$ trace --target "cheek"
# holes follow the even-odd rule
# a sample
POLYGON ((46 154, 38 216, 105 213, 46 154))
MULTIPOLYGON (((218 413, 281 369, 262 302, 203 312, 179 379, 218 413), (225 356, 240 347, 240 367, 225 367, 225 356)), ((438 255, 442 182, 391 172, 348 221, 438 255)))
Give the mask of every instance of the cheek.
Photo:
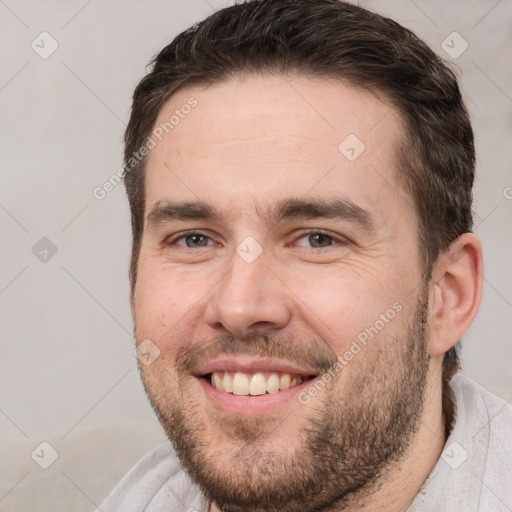
POLYGON ((168 271, 164 272, 156 268, 146 267, 141 266, 142 270, 139 274, 135 295, 135 315, 138 339, 149 338, 157 344, 161 350, 165 350, 169 339, 175 338, 176 334, 188 324, 187 315, 190 311, 194 303, 194 298, 190 292, 190 288, 185 280, 168 271))
POLYGON ((340 271, 324 269, 324 272, 316 272, 305 277, 295 276, 292 289, 300 300, 296 301, 301 319, 306 321, 323 339, 337 355, 342 355, 350 348, 355 340, 362 346, 370 340, 384 340, 394 332, 403 309, 403 296, 399 286, 391 287, 381 276, 379 281, 376 276, 368 275, 363 278, 345 269, 340 271))
POLYGON ((178 313, 179 304, 173 294, 169 292, 169 288, 159 279, 152 280, 148 279, 143 281, 142 278, 136 289, 135 300, 135 307, 137 324, 145 329, 153 330, 158 332, 171 327, 172 317, 178 313))

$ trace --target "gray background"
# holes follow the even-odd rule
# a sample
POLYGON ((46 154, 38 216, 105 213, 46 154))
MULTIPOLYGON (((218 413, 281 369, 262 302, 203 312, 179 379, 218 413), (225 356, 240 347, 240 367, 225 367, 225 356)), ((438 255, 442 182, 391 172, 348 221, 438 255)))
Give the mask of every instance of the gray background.
MULTIPOLYGON (((144 395, 134 358, 128 279, 130 240, 130 215, 122 183, 98 201, 92 194, 121 167, 121 138, 128 118, 131 96, 151 57, 177 34, 218 7, 232 3, 208 0, 170 1, 48 1, 0 0, 0 118, 1 168, 0 213, 2 263, 0 269, 0 431, 4 447, 17 446, 12 458, 3 460, 0 510, 31 510, 24 499, 41 492, 37 510, 59 510, 56 499, 68 499, 62 510, 88 510, 138 457, 163 437, 144 395), (60 461, 45 472, 30 459, 30 452, 48 438, 60 453, 60 461), (119 427, 129 434, 93 437, 89 455, 85 454, 79 433, 119 427), (59 43, 56 51, 45 60, 30 46, 33 40, 42 47, 40 33, 46 31, 59 43), (108 473, 98 486, 88 481, 83 469, 96 463, 108 473), (106 463, 98 463, 110 448, 110 457, 122 462, 111 474, 106 463), (41 261, 48 246, 47 237, 58 251, 41 261), (80 460, 82 469, 64 463, 80 460), (127 457, 126 445, 133 446, 127 457)), ((510 65, 512 0, 463 0, 453 1, 397 0, 359 2, 364 6, 389 16, 416 32, 442 56, 454 62, 474 123, 478 155, 478 173, 475 191, 476 231, 484 245, 485 281, 482 305, 477 319, 464 338, 464 372, 505 399, 512 400, 512 338, 509 320, 512 314, 512 177, 511 165, 512 69, 510 65), (470 44, 456 60, 447 55, 440 44, 455 30, 470 44)), ((52 41, 45 39, 44 47, 47 51, 52 41)), ((455 49, 460 48, 460 40, 454 39, 455 49)))

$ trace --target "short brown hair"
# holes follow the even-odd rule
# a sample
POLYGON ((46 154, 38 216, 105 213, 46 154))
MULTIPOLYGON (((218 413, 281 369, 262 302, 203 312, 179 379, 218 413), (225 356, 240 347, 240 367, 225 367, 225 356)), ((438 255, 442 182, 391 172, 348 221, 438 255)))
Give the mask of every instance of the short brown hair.
MULTIPOLYGON (((143 78, 135 90, 131 115, 125 134, 125 167, 124 180, 131 210, 133 240, 130 273, 133 293, 137 276, 137 267, 144 225, 145 195, 145 158, 133 162, 133 157, 151 134, 162 105, 179 89, 222 82, 231 78, 256 73, 295 73, 309 76, 340 79, 345 83, 384 95, 401 116, 405 129, 404 137, 398 148, 399 162, 396 179, 413 199, 419 218, 420 251, 425 279, 430 279, 432 267, 440 253, 446 250, 451 242, 472 228, 472 190, 474 178, 475 157, 472 127, 454 73, 430 48, 411 32, 394 21, 340 0, 252 0, 222 9, 180 34, 153 59, 150 73, 143 78)), ((455 346, 444 357, 443 380, 446 384, 459 368, 459 359, 455 346)))

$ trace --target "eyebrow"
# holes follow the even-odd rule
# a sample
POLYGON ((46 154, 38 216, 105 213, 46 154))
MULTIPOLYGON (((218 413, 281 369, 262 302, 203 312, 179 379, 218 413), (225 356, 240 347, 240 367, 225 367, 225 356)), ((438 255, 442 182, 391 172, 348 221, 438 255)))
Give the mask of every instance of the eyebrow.
MULTIPOLYGON (((349 221, 369 231, 373 231, 375 227, 375 218, 372 213, 346 198, 338 198, 332 199, 316 198, 307 200, 300 198, 289 198, 281 200, 276 204, 265 208, 264 212, 260 216, 265 219, 271 224, 276 224, 285 219, 296 220, 312 220, 322 218, 335 219, 349 221)), ((197 219, 220 222, 225 221, 225 216, 212 205, 201 201, 184 201, 180 202, 164 201, 158 201, 147 216, 147 229, 155 229, 161 224, 175 220, 193 220, 197 219)))

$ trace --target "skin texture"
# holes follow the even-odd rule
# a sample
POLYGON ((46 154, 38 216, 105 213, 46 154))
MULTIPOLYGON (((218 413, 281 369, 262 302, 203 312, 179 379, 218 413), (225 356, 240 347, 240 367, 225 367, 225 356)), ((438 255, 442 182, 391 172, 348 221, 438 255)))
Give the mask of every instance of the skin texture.
POLYGON ((481 294, 481 249, 477 238, 469 233, 456 240, 447 254, 441 255, 429 283, 422 283, 415 207, 409 197, 395 185, 395 147, 402 134, 400 118, 381 98, 338 82, 300 77, 267 75, 235 79, 207 88, 184 89, 172 96, 160 113, 156 126, 193 96, 198 106, 152 149, 147 163, 145 227, 132 306, 138 343, 148 339, 160 349, 159 357, 150 365, 139 365, 146 391, 183 464, 213 503, 210 510, 283 511, 320 510, 406 510, 442 452, 445 441, 441 386, 442 355, 462 336, 476 314, 481 294), (341 357, 347 364, 305 404, 295 397, 265 413, 222 409, 206 392, 200 374, 215 357, 228 356, 237 364, 266 360, 282 361, 321 377, 341 357), (292 198, 306 200, 347 199, 366 211, 373 228, 350 219, 320 217, 273 219, 266 213, 280 201, 292 198), (202 201, 219 212, 219 219, 177 219, 148 223, 152 210, 168 201, 202 201), (348 362, 345 356, 356 338, 395 305, 401 309, 348 362), (352 162, 337 147, 351 133, 365 144, 365 150, 352 162), (251 236, 263 252, 250 264, 235 250, 251 236), (307 230, 321 230, 325 236, 311 238, 307 230), (199 236, 177 238, 187 230, 199 236))

